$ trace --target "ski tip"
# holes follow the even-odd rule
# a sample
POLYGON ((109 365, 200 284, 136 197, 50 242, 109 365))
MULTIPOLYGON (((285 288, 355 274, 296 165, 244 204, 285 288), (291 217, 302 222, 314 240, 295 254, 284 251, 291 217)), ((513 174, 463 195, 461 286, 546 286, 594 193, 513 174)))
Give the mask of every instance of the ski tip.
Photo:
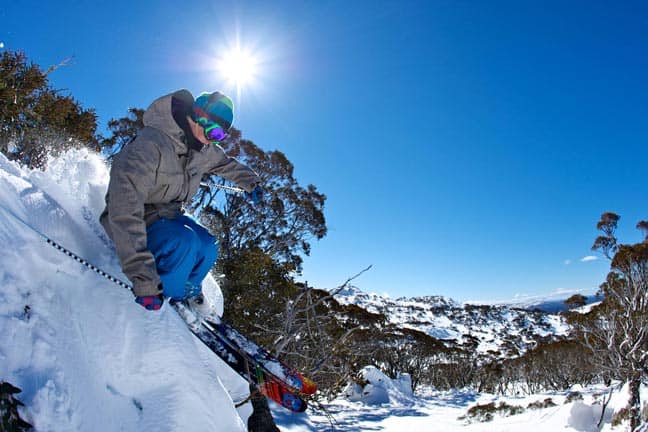
POLYGON ((275 402, 287 410, 297 413, 305 412, 308 406, 306 401, 296 394, 290 391, 278 382, 270 381, 259 386, 259 389, 262 395, 275 402))
POLYGON ((281 405, 293 412, 298 413, 302 413, 306 411, 307 407, 307 402, 298 396, 291 393, 283 394, 281 405))
POLYGON ((317 384, 313 381, 308 378, 302 376, 302 385, 301 392, 308 395, 311 395, 317 392, 317 384))

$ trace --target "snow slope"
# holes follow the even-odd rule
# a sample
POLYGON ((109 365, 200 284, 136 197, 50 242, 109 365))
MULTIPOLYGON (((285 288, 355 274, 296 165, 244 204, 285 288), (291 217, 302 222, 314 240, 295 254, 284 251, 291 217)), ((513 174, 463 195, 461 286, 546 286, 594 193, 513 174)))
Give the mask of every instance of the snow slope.
MULTIPOLYGON (((51 162, 46 172, 22 169, 0 154, 0 379, 10 382, 23 390, 17 397, 26 404, 21 415, 39 431, 245 431, 245 420, 250 412, 249 404, 237 411, 232 403, 248 396, 247 384, 193 337, 175 311, 166 305, 158 312, 149 312, 134 303, 131 293, 107 281, 53 248, 15 219, 15 215, 95 265, 124 280, 114 253, 98 221, 108 180, 108 171, 100 157, 85 151, 73 151, 51 162)), ((214 301, 219 301, 220 291, 211 278, 206 287, 214 301)))

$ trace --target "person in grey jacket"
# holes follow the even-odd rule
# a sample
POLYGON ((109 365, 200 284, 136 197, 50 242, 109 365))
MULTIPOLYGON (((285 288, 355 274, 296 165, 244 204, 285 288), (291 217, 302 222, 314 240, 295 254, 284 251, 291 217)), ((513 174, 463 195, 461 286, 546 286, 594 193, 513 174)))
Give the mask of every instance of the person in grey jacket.
POLYGON ((246 191, 248 198, 255 202, 261 199, 260 177, 252 170, 235 159, 227 156, 218 143, 226 138, 233 119, 233 105, 231 99, 219 92, 203 93, 196 100, 188 90, 180 90, 155 100, 145 112, 143 118, 144 126, 133 141, 126 145, 114 159, 111 169, 105 209, 100 218, 101 223, 115 245, 123 271, 132 283, 137 302, 149 310, 159 310, 165 296, 177 301, 200 296, 202 281, 218 257, 218 247, 215 237, 194 220, 183 213, 183 204, 189 202, 197 192, 204 175, 217 175, 235 183, 246 191))

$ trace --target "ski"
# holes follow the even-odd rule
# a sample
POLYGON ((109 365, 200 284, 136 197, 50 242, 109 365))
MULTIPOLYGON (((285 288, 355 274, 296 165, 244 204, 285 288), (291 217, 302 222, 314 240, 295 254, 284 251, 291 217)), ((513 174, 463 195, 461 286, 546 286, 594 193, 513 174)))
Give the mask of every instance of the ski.
MULTIPOLYGON (((261 393, 288 409, 297 412, 304 412, 307 407, 307 402, 300 397, 299 393, 310 394, 316 392, 316 387, 312 381, 308 380, 281 363, 264 350, 249 341, 246 347, 252 346, 257 348, 249 352, 239 343, 248 339, 223 322, 207 324, 205 320, 198 316, 181 303, 175 303, 173 306, 188 326, 191 332, 241 376, 255 384, 261 393), (229 333, 239 337, 239 342, 235 343, 226 336, 229 333), (280 367, 278 375, 270 372, 278 363, 280 367), (258 353, 256 356, 250 353, 258 353), (306 384, 300 384, 299 380, 306 384)), ((106 272, 52 239, 7 208, 0 205, 0 208, 6 212, 16 220, 34 232, 49 245, 113 283, 132 292, 132 286, 106 272)))
POLYGON ((181 303, 176 303, 172 305, 187 324, 191 332, 213 352, 221 358, 232 369, 247 381, 253 383, 262 394, 288 410, 299 413, 304 412, 307 408, 307 402, 303 399, 277 377, 267 371, 261 364, 219 333, 214 331, 203 317, 197 316, 185 305, 181 303))
POLYGON ((269 374, 274 376, 296 393, 306 395, 314 394, 317 390, 316 384, 311 380, 282 362, 263 348, 253 342, 230 325, 222 320, 216 321, 205 317, 204 322, 206 327, 230 341, 238 348, 244 352, 265 370, 269 374))

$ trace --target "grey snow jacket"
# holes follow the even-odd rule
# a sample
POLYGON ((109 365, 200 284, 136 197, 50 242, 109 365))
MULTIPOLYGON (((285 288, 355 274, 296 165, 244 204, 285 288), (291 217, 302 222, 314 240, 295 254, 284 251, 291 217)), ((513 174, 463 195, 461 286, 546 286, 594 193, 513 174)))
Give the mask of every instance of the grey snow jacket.
POLYGON ((155 100, 145 112, 143 118, 145 127, 139 131, 136 138, 124 147, 114 159, 111 169, 105 209, 100 218, 101 224, 115 244, 123 271, 132 283, 134 294, 138 296, 158 295, 160 280, 152 253, 148 250, 146 228, 160 218, 174 218, 182 214, 182 204, 191 200, 198 190, 200 182, 204 175, 216 174, 235 183, 249 192, 261 181, 255 172, 235 159, 227 156, 221 147, 216 145, 203 146, 199 151, 193 142, 198 142, 188 129, 186 133, 173 118, 172 103, 190 108, 194 100, 190 92, 186 90, 180 90, 155 100))

